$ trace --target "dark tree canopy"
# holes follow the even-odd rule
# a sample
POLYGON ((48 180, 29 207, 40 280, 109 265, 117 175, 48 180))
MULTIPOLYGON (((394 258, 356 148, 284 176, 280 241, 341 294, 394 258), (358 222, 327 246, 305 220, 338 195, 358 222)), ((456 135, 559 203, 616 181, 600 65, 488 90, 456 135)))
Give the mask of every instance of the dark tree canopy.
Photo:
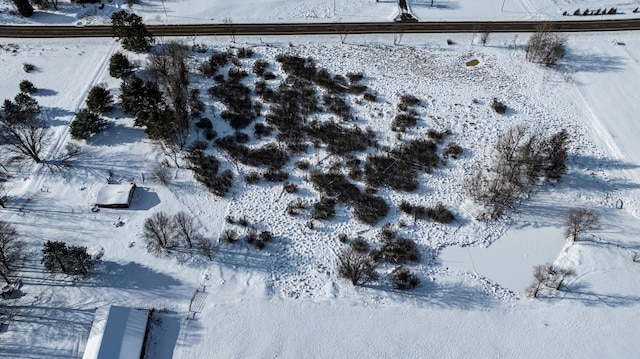
POLYGON ((112 23, 112 33, 121 43, 125 50, 137 52, 145 52, 149 50, 154 41, 153 37, 142 22, 142 18, 132 13, 130 14, 123 10, 113 13, 111 17, 112 23))
POLYGON ((133 73, 134 66, 126 56, 120 52, 116 52, 111 56, 109 66, 109 72, 111 76, 118 79, 127 77, 133 73))

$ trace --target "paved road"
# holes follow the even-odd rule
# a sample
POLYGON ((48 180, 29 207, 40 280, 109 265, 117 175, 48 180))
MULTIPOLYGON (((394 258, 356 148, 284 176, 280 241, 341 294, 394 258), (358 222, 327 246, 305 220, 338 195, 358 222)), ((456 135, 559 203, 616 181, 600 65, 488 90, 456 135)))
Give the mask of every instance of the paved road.
MULTIPOLYGON (((150 32, 155 36, 234 35, 308 35, 331 34, 420 33, 466 33, 486 31, 495 32, 533 32, 542 22, 534 21, 498 21, 494 22, 427 22, 405 23, 386 22, 364 23, 308 23, 286 24, 282 23, 264 24, 227 24, 167 25, 146 25, 150 32)), ((111 37, 110 25, 80 27, 72 26, 0 26, 0 37, 17 38, 48 38, 111 37)), ((564 32, 640 30, 640 19, 622 19, 620 20, 561 21, 543 22, 549 24, 553 30, 564 32)))

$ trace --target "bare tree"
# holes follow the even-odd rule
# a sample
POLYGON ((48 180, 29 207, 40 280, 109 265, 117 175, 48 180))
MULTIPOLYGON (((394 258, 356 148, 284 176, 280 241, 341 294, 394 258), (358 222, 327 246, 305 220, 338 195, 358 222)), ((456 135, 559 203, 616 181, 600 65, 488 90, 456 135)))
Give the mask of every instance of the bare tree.
POLYGON ((350 247, 348 247, 338 255, 338 271, 341 276, 350 280, 353 285, 361 285, 377 279, 379 275, 376 271, 377 262, 368 254, 359 252, 350 247))
POLYGON ((201 237, 200 237, 195 245, 200 251, 202 255, 206 256, 209 260, 213 260, 213 257, 215 253, 215 248, 212 241, 208 239, 201 237))
POLYGON ((17 153, 20 157, 24 156, 32 159, 37 163, 42 162, 41 153, 43 149, 47 144, 50 137, 50 130, 46 121, 39 117, 40 107, 35 99, 25 93, 20 93, 15 98, 15 102, 9 100, 5 100, 3 105, 4 115, 0 120, 0 143, 6 145, 13 152, 17 153))
POLYGON ((145 240, 147 244, 147 248, 149 251, 157 254, 165 252, 168 246, 172 244, 176 231, 171 218, 163 211, 155 213, 150 217, 145 220, 143 230, 142 236, 145 240))
POLYGON ((4 221, 0 221, 0 277, 2 277, 7 284, 11 284, 10 276, 16 269, 18 267, 23 264, 26 259, 24 248, 25 244, 20 238, 14 226, 9 223, 4 221))
POLYGON ((177 236, 183 239, 187 244, 189 248, 192 248, 195 244, 199 242, 200 236, 196 228, 194 218, 187 213, 183 211, 176 213, 173 219, 173 226, 177 232, 177 236))
POLYGON ((591 210, 583 208, 569 210, 565 215, 566 221, 565 236, 572 242, 576 242, 585 232, 599 228, 600 216, 595 212, 591 210))

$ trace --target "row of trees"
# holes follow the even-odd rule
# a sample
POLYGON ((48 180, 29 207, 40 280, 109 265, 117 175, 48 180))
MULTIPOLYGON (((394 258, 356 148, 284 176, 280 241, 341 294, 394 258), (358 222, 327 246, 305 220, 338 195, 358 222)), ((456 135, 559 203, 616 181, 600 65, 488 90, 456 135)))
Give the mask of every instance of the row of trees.
POLYGON ((213 259, 213 244, 210 240, 203 237, 199 232, 194 218, 185 212, 179 212, 171 216, 162 211, 155 213, 144 221, 142 236, 145 241, 148 251, 157 255, 166 254, 173 250, 181 248, 186 248, 190 251, 195 249, 208 258, 213 259))

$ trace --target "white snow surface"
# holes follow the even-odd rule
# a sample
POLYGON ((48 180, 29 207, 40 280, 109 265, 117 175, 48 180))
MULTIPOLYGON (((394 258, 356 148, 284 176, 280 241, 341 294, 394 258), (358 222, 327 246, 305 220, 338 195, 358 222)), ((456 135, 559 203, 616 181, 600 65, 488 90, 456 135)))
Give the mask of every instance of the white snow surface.
MULTIPOLYGON (((343 44, 338 36, 238 37, 235 44, 225 37, 178 39, 187 44, 200 43, 220 52, 231 46, 251 47, 257 54, 241 61, 248 70, 256 59, 266 59, 279 80, 284 76, 273 59, 282 52, 310 56, 331 73, 365 72, 363 83, 379 94, 373 104, 350 96, 359 128, 371 127, 382 146, 392 146, 399 140, 389 129, 400 94, 409 93, 421 98, 419 125, 403 134, 403 138, 420 138, 430 129, 453 131, 447 141, 457 141, 465 150, 463 157, 420 177, 420 187, 414 194, 380 190, 392 208, 390 214, 373 228, 353 220, 348 207, 338 206, 335 219, 307 228, 308 212, 294 218, 286 215, 286 206, 298 197, 313 203, 319 195, 293 163, 304 156, 318 169, 332 166, 323 149, 292 159, 285 169, 299 189, 295 195, 284 192, 281 185, 263 182, 248 187, 241 179, 255 168, 232 162, 224 153, 214 149, 223 169, 231 169, 236 177, 230 194, 223 198, 213 196, 184 168, 172 167, 168 186, 149 180, 151 171, 166 157, 118 108, 108 116, 109 128, 82 144, 82 154, 67 168, 31 164, 10 166, 6 208, 0 212, 1 219, 13 223, 29 245, 31 260, 21 271, 23 297, 6 301, 1 320, 9 325, 0 335, 0 358, 81 358, 96 309, 109 305, 160 309, 147 342, 147 358, 317 358, 524 357, 637 358, 640 288, 640 265, 631 260, 639 250, 640 158, 636 123, 640 77, 640 35, 634 32, 568 35, 568 56, 553 70, 525 62, 523 49, 528 34, 491 35, 486 47, 473 42, 472 35, 347 36, 343 44), (504 218, 494 223, 474 220, 475 207, 465 195, 464 183, 477 167, 488 167, 497 135, 516 124, 526 124, 542 131, 568 130, 571 135, 569 170, 561 183, 542 186, 504 218), (389 283, 391 267, 381 267, 381 280, 357 288, 337 275, 334 255, 343 248, 337 234, 360 235, 375 244, 377 231, 386 222, 419 245, 423 260, 409 267, 422 281, 414 291, 396 291, 389 283), (182 210, 196 217, 200 232, 217 243, 214 261, 185 253, 161 258, 147 252, 141 234, 144 220, 160 210, 172 215, 182 210), (40 246, 49 239, 88 247, 103 263, 87 280, 47 273, 40 262, 40 246), (531 300, 523 292, 532 279, 533 266, 549 262, 577 270, 564 290, 531 300), (118 180, 138 183, 131 208, 91 210, 110 170, 118 180), (585 240, 567 245, 563 232, 565 211, 581 206, 601 214, 601 230, 590 232, 585 240), (232 228, 243 234, 247 229, 224 222, 226 216, 244 217, 259 230, 270 230, 276 237, 261 251, 241 241, 234 245, 216 242, 223 230, 232 228), (452 225, 413 220, 396 209, 401 200, 428 206, 441 201, 457 215, 452 225), (510 106, 504 117, 491 111, 488 104, 495 96, 510 106), (469 59, 479 59, 478 67, 464 66, 469 59)), ((0 39, 1 98, 14 98, 20 81, 28 78, 39 90, 35 94, 55 135, 46 157, 54 160, 70 139, 67 127, 92 86, 103 82, 118 95, 119 81, 108 76, 108 59, 120 46, 111 39, 34 40, 0 39), (36 72, 24 73, 22 63, 34 63, 36 72)), ((148 1, 133 7, 148 23, 213 22, 384 21, 397 15, 396 2, 354 1, 334 1, 193 1, 148 1)), ((428 1, 408 2, 420 19, 556 18, 560 9, 590 6, 619 6, 629 13, 636 5, 631 1, 607 2, 527 0, 479 1, 434 1, 439 7, 431 9, 428 1)), ((121 1, 115 0, 102 10, 63 3, 59 12, 39 13, 28 21, 1 11, 0 21, 7 23, 80 24, 104 23, 121 1)), ((218 116, 222 105, 203 96, 219 137, 234 133, 218 116)), ((214 82, 194 76, 191 83, 205 92, 214 82)), ((208 55, 198 54, 191 65, 194 69, 208 55)), ((246 83, 250 86, 256 78, 252 73, 246 83)))

